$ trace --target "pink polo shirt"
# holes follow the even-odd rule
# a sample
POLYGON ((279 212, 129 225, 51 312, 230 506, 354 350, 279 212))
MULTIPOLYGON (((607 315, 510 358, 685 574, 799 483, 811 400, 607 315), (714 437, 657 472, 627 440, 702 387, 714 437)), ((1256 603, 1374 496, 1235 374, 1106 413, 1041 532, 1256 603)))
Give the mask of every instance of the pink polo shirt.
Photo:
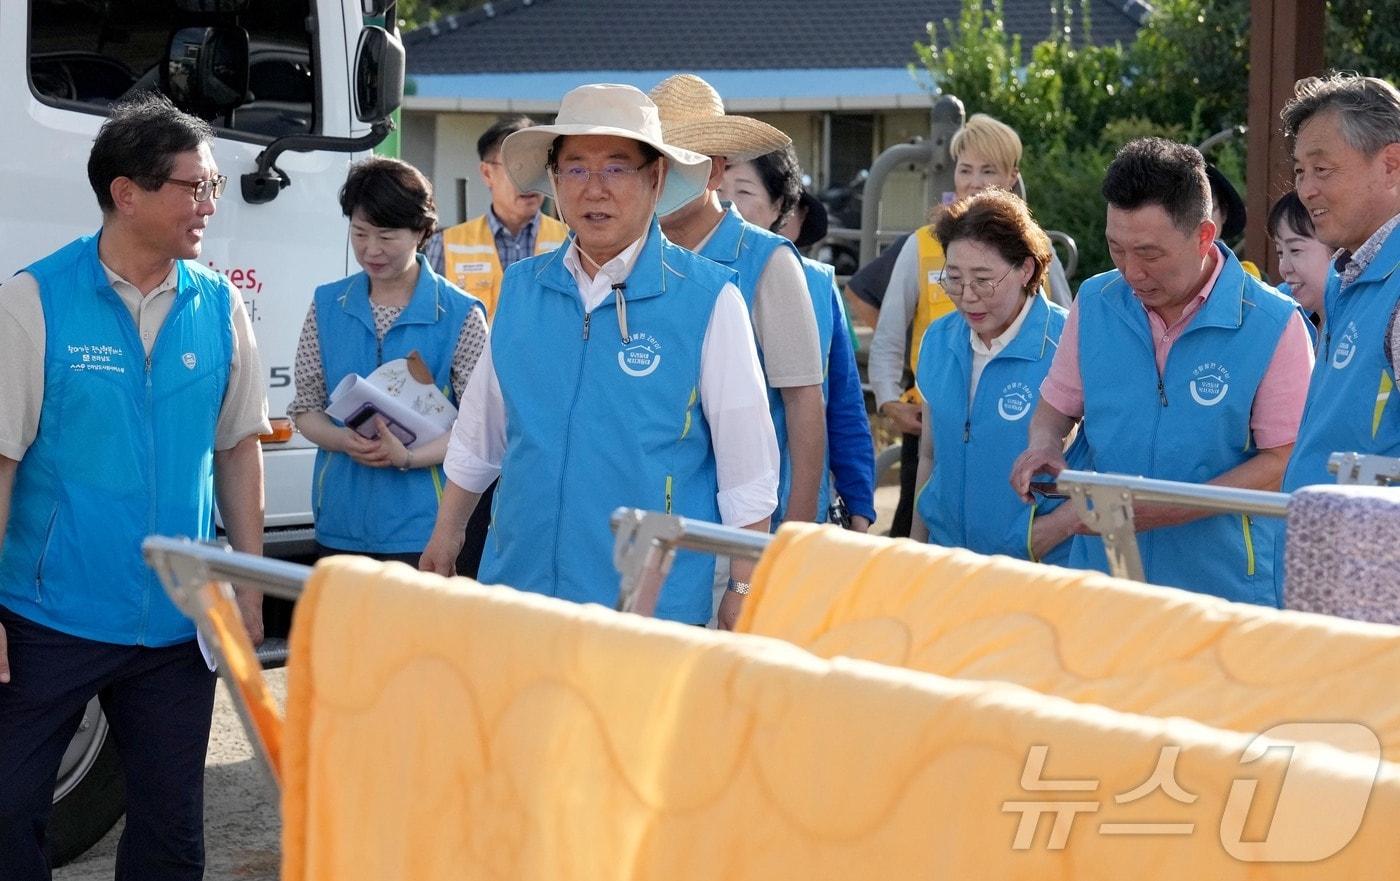
MULTIPOLYGON (((1251 413, 1251 427, 1257 448, 1266 449, 1292 444, 1295 440, 1306 398, 1314 357, 1311 341, 1300 314, 1295 313, 1282 334, 1256 393, 1251 413)), ((1067 416, 1082 418, 1084 411, 1084 397, 1078 347, 1078 303, 1076 299, 1069 312, 1052 365, 1041 387, 1041 396, 1045 402, 1067 416)), ((1205 286, 1170 326, 1154 311, 1145 307, 1159 373, 1163 371, 1172 346, 1206 302, 1220 275, 1224 262, 1216 249, 1216 265, 1205 286)))

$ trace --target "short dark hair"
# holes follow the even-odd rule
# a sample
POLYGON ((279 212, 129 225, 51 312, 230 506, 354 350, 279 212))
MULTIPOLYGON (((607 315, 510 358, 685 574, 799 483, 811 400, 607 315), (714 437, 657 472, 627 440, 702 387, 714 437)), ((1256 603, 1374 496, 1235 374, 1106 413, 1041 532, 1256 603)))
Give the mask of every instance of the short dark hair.
POLYGON ((347 219, 358 208, 374 226, 390 229, 410 229, 421 233, 420 246, 432 233, 436 226, 438 217, 431 184, 419 170, 404 161, 386 157, 372 156, 353 164, 339 195, 340 206, 347 219))
POLYGON ((1316 238, 1315 228, 1308 211, 1295 191, 1290 191, 1274 203, 1270 210, 1267 220, 1268 235, 1273 238, 1278 238, 1282 224, 1287 223, 1294 231, 1312 238, 1316 238))
POLYGON ((205 121, 180 111, 166 97, 155 92, 145 92, 113 105, 108 117, 99 130, 88 159, 87 174, 103 214, 115 211, 115 204, 111 195, 111 185, 118 177, 127 177, 147 192, 159 189, 171 175, 177 154, 193 151, 213 140, 212 129, 205 121))
MULTIPOLYGON (((559 135, 552 140, 546 156, 546 167, 551 170, 556 170, 558 166, 558 152, 566 135, 559 135)), ((662 157, 662 153, 650 144, 637 140, 636 143, 643 157, 643 166, 649 165, 662 157)))
POLYGON ((1029 257, 1033 262, 1033 271, 1023 292, 1029 296, 1041 287, 1053 254, 1049 239, 1033 218, 1027 204, 1018 197, 1003 190, 993 188, 962 199, 942 211, 934 225, 934 234, 945 251, 951 243, 960 240, 971 240, 995 249, 1008 263, 1018 267, 1029 257))
POLYGON ((1325 77, 1308 77, 1296 81, 1294 95, 1280 112, 1285 134, 1294 140, 1305 122, 1319 113, 1334 111, 1339 115, 1341 133, 1350 146, 1367 156, 1373 156, 1390 143, 1400 142, 1400 90, 1383 79, 1355 74, 1335 72, 1325 77))
POLYGON ((480 161, 487 161, 489 157, 497 153, 501 144, 507 136, 523 129, 531 127, 537 124, 535 120, 522 114, 500 116, 477 140, 476 146, 480 161))
POLYGON ((798 205, 802 191, 801 171, 794 148, 789 145, 778 150, 754 158, 752 162, 768 195, 769 199, 778 203, 778 217, 770 228, 771 232, 777 232, 789 218, 798 205))
POLYGON ((1107 170, 1101 192, 1107 203, 1121 210, 1134 210, 1152 204, 1161 206, 1180 230, 1190 232, 1210 216, 1211 207, 1210 190, 1203 157, 1197 148, 1156 137, 1133 140, 1120 149, 1107 170))

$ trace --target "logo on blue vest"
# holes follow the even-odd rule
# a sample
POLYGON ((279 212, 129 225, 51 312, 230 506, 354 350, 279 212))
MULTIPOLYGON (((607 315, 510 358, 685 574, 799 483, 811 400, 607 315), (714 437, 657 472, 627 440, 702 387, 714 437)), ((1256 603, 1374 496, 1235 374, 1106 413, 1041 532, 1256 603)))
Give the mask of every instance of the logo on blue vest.
POLYGON ((68 365, 71 371, 93 371, 125 374, 126 368, 117 360, 124 358, 124 352, 120 347, 102 344, 80 345, 69 344, 67 348, 68 354, 78 357, 68 365))
POLYGON ((1032 411, 1034 402, 1034 393, 1028 385, 1020 382, 1011 382, 1004 387, 997 402, 997 412, 1000 417, 1008 421, 1017 421, 1023 419, 1032 411))
POLYGON ((182 362, 185 367, 190 370, 195 369, 197 362, 197 358, 194 352, 185 352, 182 357, 182 362))
POLYGON ((1189 386, 1192 398, 1200 405, 1209 407, 1217 405, 1226 397, 1229 388, 1230 374, 1223 366, 1216 362, 1207 362, 1194 369, 1189 386))
POLYGON ((1359 334, 1359 330, 1354 322, 1349 322, 1340 339, 1331 359, 1332 368, 1339 370, 1344 369, 1351 363, 1356 354, 1359 334))
POLYGON ((643 377, 651 374, 657 369, 661 361, 660 344, 655 338, 643 333, 634 333, 627 342, 623 343, 618 355, 618 363, 623 372, 633 377, 643 377))

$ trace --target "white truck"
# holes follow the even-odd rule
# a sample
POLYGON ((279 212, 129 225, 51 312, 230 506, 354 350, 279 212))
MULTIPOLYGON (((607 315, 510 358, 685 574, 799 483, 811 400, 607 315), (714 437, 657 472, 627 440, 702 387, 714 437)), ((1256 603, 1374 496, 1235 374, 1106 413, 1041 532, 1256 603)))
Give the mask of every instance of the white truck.
MULTIPOLYGON (((86 177, 86 160, 94 137, 113 101, 142 90, 159 89, 180 106, 209 120, 215 129, 214 158, 230 182, 206 235, 201 261, 224 274, 245 299, 267 373, 270 413, 282 416, 292 395, 292 369, 298 332, 315 286, 348 274, 352 265, 347 228, 336 198, 349 164, 386 138, 403 93, 404 51, 393 31, 394 0, 5 0, 0 5, 0 111, 7 145, 0 155, 0 277, 6 277, 69 241, 100 226, 100 214, 86 177), (365 23, 379 17, 388 29, 365 23)), ((94 700, 63 760, 50 832, 51 854, 56 866, 79 854, 105 834, 124 810, 121 777, 99 708, 94 700)), ((314 450, 283 420, 265 441, 268 553, 296 553, 311 538, 310 481, 314 450)))

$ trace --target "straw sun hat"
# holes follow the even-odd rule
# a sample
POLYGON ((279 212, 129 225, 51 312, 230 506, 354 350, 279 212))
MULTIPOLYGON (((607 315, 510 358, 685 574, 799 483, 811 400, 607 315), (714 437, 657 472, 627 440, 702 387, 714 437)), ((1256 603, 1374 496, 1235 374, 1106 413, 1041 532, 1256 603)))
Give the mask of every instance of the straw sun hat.
POLYGON ((708 156, 722 156, 734 161, 746 161, 788 146, 791 142, 789 136, 770 125, 749 117, 725 114, 723 103, 715 89, 702 79, 690 74, 678 74, 668 78, 652 89, 650 95, 659 111, 666 142, 708 156))
POLYGON ((666 215, 704 194, 710 170, 710 161, 707 156, 669 145, 663 138, 657 108, 646 94, 630 85, 594 84, 579 87, 564 95, 555 123, 526 128, 511 134, 502 143, 501 160, 520 191, 552 195, 550 175, 546 165, 549 148, 555 138, 562 136, 595 135, 623 137, 647 144, 663 154, 668 161, 668 174, 655 211, 659 215, 666 215))

